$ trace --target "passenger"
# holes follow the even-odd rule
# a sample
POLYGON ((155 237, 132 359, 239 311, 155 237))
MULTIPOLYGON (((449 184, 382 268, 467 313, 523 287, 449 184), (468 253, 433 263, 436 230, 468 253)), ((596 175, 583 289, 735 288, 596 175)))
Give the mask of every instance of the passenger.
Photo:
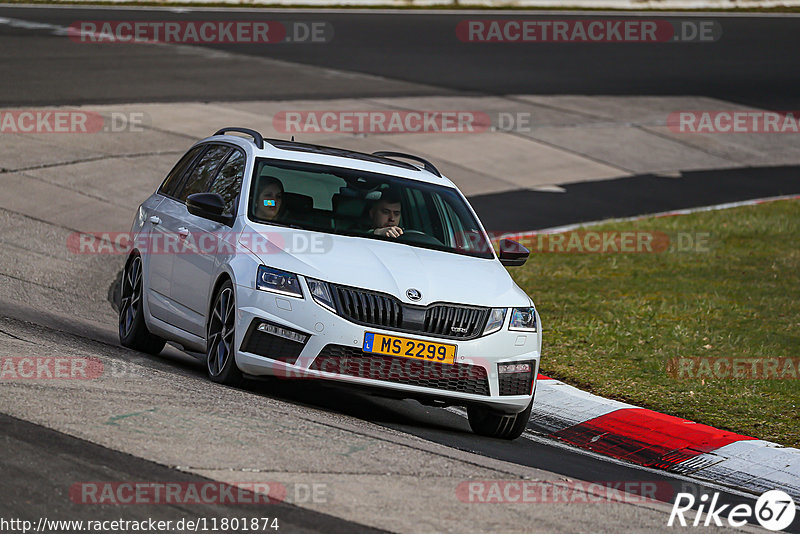
POLYGON ((284 189, 282 182, 277 178, 270 176, 263 176, 260 180, 256 197, 255 216, 260 219, 270 221, 280 220, 286 216, 286 211, 285 206, 282 200, 284 189))

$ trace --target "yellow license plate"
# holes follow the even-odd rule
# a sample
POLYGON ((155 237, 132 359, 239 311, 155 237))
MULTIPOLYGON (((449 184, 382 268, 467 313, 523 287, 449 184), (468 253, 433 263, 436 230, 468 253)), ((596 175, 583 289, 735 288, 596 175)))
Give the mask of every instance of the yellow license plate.
POLYGON ((394 336, 390 336, 366 331, 362 348, 364 352, 386 355, 403 357, 448 364, 454 364, 456 345, 429 342, 394 336))

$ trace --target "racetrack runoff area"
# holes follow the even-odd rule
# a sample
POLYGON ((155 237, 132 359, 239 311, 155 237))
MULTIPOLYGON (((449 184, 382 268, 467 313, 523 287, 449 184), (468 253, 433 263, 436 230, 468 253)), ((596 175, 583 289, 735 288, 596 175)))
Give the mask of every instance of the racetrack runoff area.
MULTIPOLYGON (((0 148, 8 194, 0 198, 0 207, 81 231, 126 231, 135 207, 157 186, 177 159, 191 144, 224 126, 244 126, 258 130, 265 136, 332 145, 366 152, 389 150, 412 153, 430 160, 470 198, 490 231, 517 232, 564 224, 556 213, 551 220, 542 220, 514 200, 531 197, 557 204, 574 191, 592 190, 591 195, 616 180, 626 183, 625 190, 632 191, 640 181, 660 195, 670 188, 676 196, 660 209, 643 204, 639 212, 626 197, 604 198, 605 211, 590 210, 590 220, 568 212, 575 222, 718 203, 794 193, 791 167, 800 165, 799 134, 682 129, 675 113, 703 113, 697 110, 729 110, 731 117, 772 113, 710 98, 677 97, 530 96, 512 95, 504 97, 424 97, 244 102, 128 104, 60 108, 38 107, 0 109, 0 129, 4 142, 0 148), (749 169, 761 169, 759 175, 736 193, 749 169), (703 184, 712 184, 717 192, 703 191, 703 184), (75 206, 92 208, 92 216, 75 206), (736 177, 726 184, 724 174, 736 177), (503 210, 503 202, 515 209, 503 210)), ((349 73, 352 83, 371 83, 371 76, 349 73)), ((225 54, 201 49, 196 54, 225 54)))

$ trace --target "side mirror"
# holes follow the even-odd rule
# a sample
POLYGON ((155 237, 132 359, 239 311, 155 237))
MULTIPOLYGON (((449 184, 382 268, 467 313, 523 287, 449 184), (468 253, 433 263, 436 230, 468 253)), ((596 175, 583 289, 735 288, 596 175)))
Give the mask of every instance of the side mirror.
POLYGON ((235 218, 230 215, 224 215, 225 203, 222 197, 216 193, 195 193, 187 197, 186 202, 187 209, 191 214, 231 226, 235 218))
POLYGON ((508 239, 501 239, 499 242, 499 258, 502 264, 506 266, 520 266, 524 265, 528 258, 530 253, 528 249, 516 241, 508 239))

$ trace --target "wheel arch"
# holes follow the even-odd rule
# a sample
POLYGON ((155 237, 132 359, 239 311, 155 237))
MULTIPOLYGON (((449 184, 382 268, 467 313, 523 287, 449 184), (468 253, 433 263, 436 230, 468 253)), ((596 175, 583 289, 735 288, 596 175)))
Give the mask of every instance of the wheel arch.
POLYGON ((141 257, 141 254, 138 249, 134 248, 129 252, 129 253, 127 257, 126 258, 123 268, 124 269, 128 267, 133 258, 138 256, 141 257))

